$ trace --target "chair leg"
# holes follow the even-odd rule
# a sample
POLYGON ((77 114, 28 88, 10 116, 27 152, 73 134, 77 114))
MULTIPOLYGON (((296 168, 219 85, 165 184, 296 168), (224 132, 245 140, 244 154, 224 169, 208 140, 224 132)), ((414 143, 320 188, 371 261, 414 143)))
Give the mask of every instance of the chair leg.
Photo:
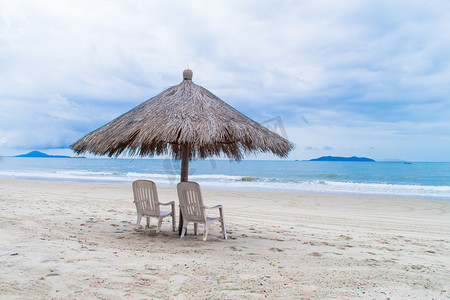
POLYGON ((159 233, 161 229, 163 218, 160 217, 159 219, 157 228, 156 233, 159 233))
POLYGON ((140 228, 140 224, 142 217, 142 215, 141 214, 137 214, 137 216, 136 229, 139 229, 140 228))
POLYGON ((198 223, 194 223, 194 235, 197 235, 198 233, 198 223))
POLYGON ((204 228, 203 241, 206 241, 207 239, 208 234, 209 230, 209 226, 208 225, 210 224, 206 223, 205 222, 204 228))
POLYGON ((146 219, 147 222, 147 224, 146 228, 150 228, 150 217, 146 217, 147 221, 146 219))
POLYGON ((227 237, 225 225, 223 209, 221 206, 219 209, 220 220, 222 229, 223 237, 225 239, 227 239, 227 237))
POLYGON ((188 223, 184 220, 183 219, 183 224, 181 233, 180 238, 183 238, 185 236, 187 229, 187 227, 188 223))
POLYGON ((219 220, 221 221, 221 225, 222 229, 223 237, 226 241, 227 238, 227 235, 225 227, 225 224, 223 219, 219 220))
POLYGON ((176 220, 174 210, 172 213, 172 229, 174 233, 176 230, 176 220))

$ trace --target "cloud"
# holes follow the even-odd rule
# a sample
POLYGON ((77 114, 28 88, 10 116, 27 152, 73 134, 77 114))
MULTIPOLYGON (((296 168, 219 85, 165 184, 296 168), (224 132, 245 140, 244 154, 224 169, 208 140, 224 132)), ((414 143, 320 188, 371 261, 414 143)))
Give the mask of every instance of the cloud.
POLYGON ((315 151, 320 150, 318 148, 310 146, 309 146, 305 148, 305 150, 309 151, 313 150, 311 151, 315 151))
POLYGON ((70 100, 58 94, 53 94, 41 99, 0 99, 0 128, 1 146, 9 148, 28 149, 64 148, 83 136, 83 133, 100 126, 115 117, 117 107, 93 107, 86 103, 82 104, 70 100))
POLYGON ((323 146, 319 148, 320 147, 315 147, 310 146, 303 148, 307 151, 319 151, 317 150, 329 151, 333 150, 333 148, 329 146, 323 146))
MULTIPOLYGON (((188 67, 194 70, 194 82, 207 88, 234 107, 258 121, 280 116, 290 139, 299 145, 316 145, 317 151, 338 150, 342 143, 333 136, 336 132, 348 136, 381 136, 395 144, 399 135, 412 139, 418 134, 436 138, 436 146, 448 137, 449 94, 450 62, 448 55, 450 40, 443 34, 450 31, 450 2, 429 0, 425 3, 421 1, 338 1, 197 1, 193 2, 175 1, 59 1, 55 3, 43 1, 4 1, 0 13, 0 109, 1 147, 62 147, 167 88, 182 81, 181 71, 188 67), (334 142, 307 140, 299 135, 306 130, 319 131, 322 137, 334 142)), ((380 151, 385 148, 366 141, 380 151)), ((345 138, 345 142, 356 142, 345 138)))

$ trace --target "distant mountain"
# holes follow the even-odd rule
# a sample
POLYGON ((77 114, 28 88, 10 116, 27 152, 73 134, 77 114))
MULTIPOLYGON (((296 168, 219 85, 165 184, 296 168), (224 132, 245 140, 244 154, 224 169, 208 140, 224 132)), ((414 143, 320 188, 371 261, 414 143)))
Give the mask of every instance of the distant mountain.
POLYGON ((322 156, 322 157, 314 159, 309 160, 312 161, 338 161, 357 162, 375 162, 375 160, 369 158, 363 157, 355 157, 357 156, 349 157, 344 157, 326 156, 322 156))
POLYGON ((45 153, 38 151, 32 151, 26 154, 17 155, 14 157, 24 157, 41 158, 74 158, 69 156, 55 155, 49 155, 45 153))

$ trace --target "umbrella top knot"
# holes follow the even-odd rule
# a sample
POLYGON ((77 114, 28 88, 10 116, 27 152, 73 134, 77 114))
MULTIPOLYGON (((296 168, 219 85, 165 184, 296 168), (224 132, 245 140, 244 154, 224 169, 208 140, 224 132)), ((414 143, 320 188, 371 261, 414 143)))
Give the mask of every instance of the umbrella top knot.
POLYGON ((192 80, 193 75, 193 71, 189 69, 187 69, 183 71, 183 79, 186 80, 192 80))

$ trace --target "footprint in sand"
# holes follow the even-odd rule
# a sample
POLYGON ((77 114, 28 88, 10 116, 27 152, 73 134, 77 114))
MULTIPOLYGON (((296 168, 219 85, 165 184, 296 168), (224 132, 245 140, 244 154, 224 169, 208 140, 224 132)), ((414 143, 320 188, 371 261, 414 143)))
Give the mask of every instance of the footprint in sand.
POLYGON ((229 246, 231 247, 226 247, 232 250, 233 251, 242 251, 242 249, 240 249, 234 246, 229 246))
POLYGON ((277 252, 284 252, 284 250, 276 247, 271 247, 273 248, 269 248, 270 251, 277 252))
POLYGON ((344 240, 350 240, 353 238, 347 235, 340 235, 339 237, 344 240))
POLYGON ((379 266, 380 264, 380 262, 378 260, 374 259, 365 259, 364 261, 367 265, 372 266, 379 266))

